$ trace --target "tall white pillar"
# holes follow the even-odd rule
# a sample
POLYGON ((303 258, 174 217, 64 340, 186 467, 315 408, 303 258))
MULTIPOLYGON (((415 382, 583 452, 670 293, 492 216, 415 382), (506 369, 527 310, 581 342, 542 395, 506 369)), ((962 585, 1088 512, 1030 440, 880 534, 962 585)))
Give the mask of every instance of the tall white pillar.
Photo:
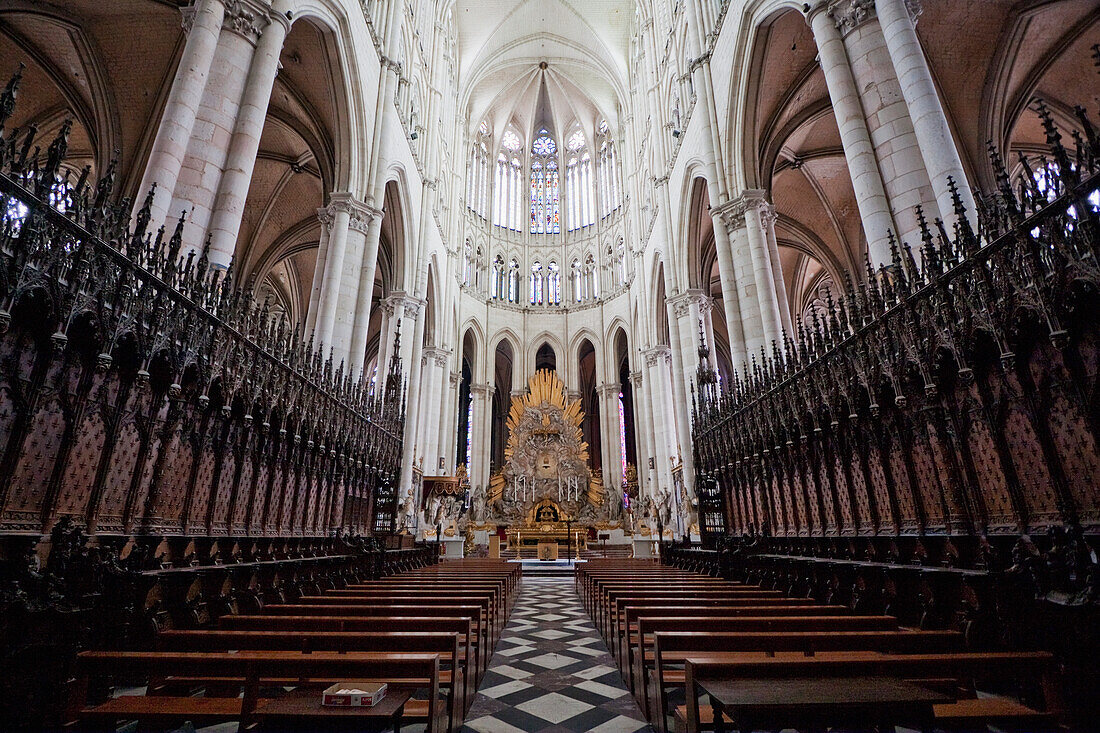
MULTIPOLYGON (((775 231, 777 216, 774 205, 766 203, 761 210, 761 218, 766 240, 767 250, 770 260, 772 274, 780 317, 780 325, 791 338, 795 338, 796 334, 793 328, 793 321, 785 282, 778 250, 778 244, 775 231)), ((781 350, 784 344, 779 344, 781 350)))
MULTIPOLYGON (((154 229, 180 213, 168 211, 186 153, 211 66, 214 59, 225 11, 223 0, 196 0, 195 4, 183 9, 183 23, 187 38, 160 121, 139 190, 143 197, 155 183, 157 188, 152 204, 150 225, 154 229)), ((141 206, 144 198, 138 198, 136 205, 141 206)))
POLYGON ((372 301, 380 240, 380 232, 383 214, 381 210, 369 207, 371 219, 365 230, 361 256, 357 259, 358 267, 348 274, 357 278, 357 290, 351 336, 351 358, 350 365, 353 375, 362 369, 370 323, 372 301))
POLYGON ((442 426, 440 433, 440 450, 445 459, 445 471, 449 473, 453 472, 461 460, 456 454, 457 446, 458 415, 460 407, 459 402, 461 378, 461 372, 448 372, 447 397, 445 403, 446 419, 442 426))
POLYGON ((894 222, 862 108, 859 94, 841 34, 827 11, 829 4, 826 0, 819 0, 807 10, 806 18, 812 29, 840 135, 872 263, 877 267, 891 263, 888 233, 894 229, 894 222))
POLYGON ((972 227, 976 227, 976 208, 972 191, 967 181, 966 174, 917 34, 910 8, 919 7, 915 0, 876 0, 875 5, 887 49, 901 88, 921 153, 941 215, 949 224, 954 222, 953 204, 948 179, 953 179, 967 212, 967 217, 972 227))
POLYGON ((405 414, 410 417, 406 422, 404 434, 400 486, 402 491, 412 490, 412 469, 418 454, 422 457, 422 448, 418 441, 419 423, 417 419, 421 397, 421 384, 422 366, 421 353, 425 318, 420 317, 420 309, 406 305, 404 321, 408 324, 411 320, 410 357, 405 363, 407 370, 407 392, 405 414))
POLYGON ((311 287, 305 330, 306 339, 317 329, 319 304, 324 281, 325 269, 325 264, 328 254, 330 234, 334 222, 328 206, 316 210, 320 226, 319 244, 311 287))
POLYGON ((742 324, 742 316, 737 287, 738 276, 743 276, 735 267, 730 236, 722 216, 712 211, 712 217, 722 294, 723 307, 729 340, 731 364, 735 371, 741 370, 746 363, 747 359, 745 336, 742 324))
MULTIPOLYGON (((331 224, 328 239, 327 257, 323 263, 323 272, 318 303, 318 314, 316 322, 316 341, 327 348, 331 347, 333 329, 334 329, 344 255, 347 243, 350 220, 350 207, 334 194, 333 201, 328 208, 331 224)), ((380 363, 380 372, 384 372, 386 367, 380 363)))
POLYGON ((199 250, 210 226, 217 193, 225 167, 256 46, 263 31, 268 24, 269 5, 261 0, 238 0, 227 5, 217 46, 188 145, 186 155, 173 192, 172 210, 190 211, 190 225, 184 228, 183 241, 185 248, 199 250))
POLYGON ((921 240, 916 208, 922 205, 929 219, 939 215, 938 206, 935 200, 913 128, 873 5, 870 0, 834 0, 830 4, 829 13, 841 33, 852 73, 859 91, 863 113, 899 237, 914 245, 921 240))
POLYGON ((236 242, 251 181, 283 44, 290 27, 290 22, 285 13, 272 9, 267 15, 268 21, 262 31, 253 56, 230 144, 223 174, 218 187, 210 229, 211 241, 210 258, 212 265, 227 266, 232 261, 236 248, 236 242))

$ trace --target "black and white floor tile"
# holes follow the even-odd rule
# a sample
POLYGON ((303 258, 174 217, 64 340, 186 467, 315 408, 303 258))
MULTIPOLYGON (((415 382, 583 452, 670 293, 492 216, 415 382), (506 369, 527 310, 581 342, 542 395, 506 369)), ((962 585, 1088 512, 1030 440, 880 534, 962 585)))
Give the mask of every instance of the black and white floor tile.
POLYGON ((626 687, 607 649, 580 603, 571 577, 524 578, 514 608, 463 727, 463 733, 653 733, 626 687))

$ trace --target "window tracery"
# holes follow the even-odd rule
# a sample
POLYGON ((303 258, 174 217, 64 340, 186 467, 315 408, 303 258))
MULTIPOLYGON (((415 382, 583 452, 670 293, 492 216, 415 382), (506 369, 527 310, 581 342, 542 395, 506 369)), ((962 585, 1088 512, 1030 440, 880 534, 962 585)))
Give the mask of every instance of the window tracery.
POLYGON ((560 203, 559 174, 556 154, 557 146, 549 131, 542 129, 532 145, 531 182, 530 202, 531 216, 530 232, 534 234, 555 234, 560 232, 560 203))

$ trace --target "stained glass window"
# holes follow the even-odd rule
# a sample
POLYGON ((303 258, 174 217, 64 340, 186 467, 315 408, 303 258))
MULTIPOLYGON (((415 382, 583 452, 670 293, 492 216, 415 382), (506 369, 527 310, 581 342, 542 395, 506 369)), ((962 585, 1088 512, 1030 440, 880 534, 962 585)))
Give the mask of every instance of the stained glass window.
POLYGON ((519 265, 516 259, 513 258, 509 263, 508 284, 508 301, 514 303, 518 301, 519 289, 519 265))
POLYGON ((533 304, 541 304, 543 301, 543 287, 542 266, 540 262, 536 261, 532 266, 531 271, 530 296, 530 302, 533 304))
POLYGON ((625 421, 625 414, 623 396, 621 390, 618 394, 619 435, 621 479, 625 480, 626 472, 626 444, 625 421))
POLYGON ((560 303, 560 290, 561 286, 559 265, 555 262, 548 263, 547 283, 548 303, 556 305, 560 303))
POLYGON ((579 130, 575 130, 570 136, 567 142, 567 149, 574 152, 579 150, 584 147, 585 141, 584 134, 579 130))
POLYGON ((520 150, 521 144, 520 138, 513 130, 507 130, 502 137, 501 141, 502 147, 512 151, 520 150))
POLYGON ((472 466, 473 420, 473 409, 474 401, 470 398, 467 413, 466 455, 466 466, 472 466))
POLYGON ((531 166, 530 219, 530 233, 560 233, 560 177, 556 158, 557 146, 545 128, 539 134, 532 146, 533 160, 531 166))
POLYGON ((553 155, 556 151, 556 145, 551 137, 544 134, 536 139, 533 146, 533 151, 535 155, 546 157, 553 155))

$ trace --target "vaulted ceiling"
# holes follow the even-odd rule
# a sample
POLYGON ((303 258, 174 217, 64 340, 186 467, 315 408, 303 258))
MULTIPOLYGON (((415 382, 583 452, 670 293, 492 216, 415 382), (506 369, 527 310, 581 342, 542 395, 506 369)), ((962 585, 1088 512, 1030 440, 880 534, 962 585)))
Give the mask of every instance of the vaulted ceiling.
POLYGON ((513 110, 534 109, 531 98, 538 93, 540 62, 547 64, 547 84, 555 112, 566 118, 568 109, 577 112, 576 118, 604 116, 614 127, 620 101, 625 98, 629 33, 635 5, 627 0, 459 0, 456 7, 461 94, 473 127, 487 116, 498 120, 508 118, 513 110))

